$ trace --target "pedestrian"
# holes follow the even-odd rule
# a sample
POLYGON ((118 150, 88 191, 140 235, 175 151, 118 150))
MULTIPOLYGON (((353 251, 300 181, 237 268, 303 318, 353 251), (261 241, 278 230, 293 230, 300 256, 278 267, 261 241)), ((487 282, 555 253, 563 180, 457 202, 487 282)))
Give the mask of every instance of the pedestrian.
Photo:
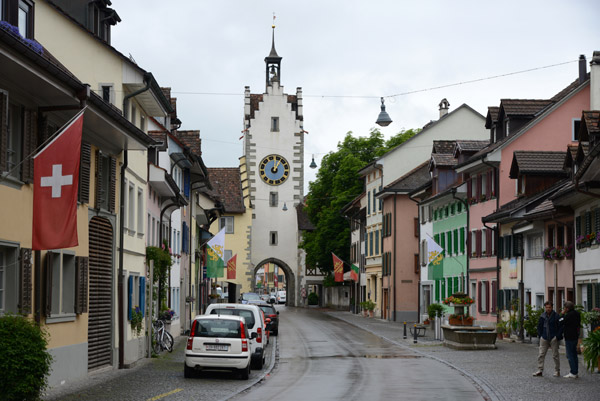
POLYGON ((532 376, 543 376, 544 362, 548 348, 552 348, 552 353, 555 369, 554 377, 560 377, 559 341, 562 339, 562 327, 559 323, 560 316, 553 309, 553 303, 547 300, 544 305, 545 310, 540 317, 538 323, 539 350, 538 361, 538 369, 532 376))
POLYGON ((561 316, 560 321, 564 335, 565 342, 566 354, 570 368, 570 373, 564 376, 566 378, 578 378, 578 372, 577 342, 578 342, 581 321, 579 312, 575 310, 574 303, 568 300, 564 305, 563 315, 561 316))

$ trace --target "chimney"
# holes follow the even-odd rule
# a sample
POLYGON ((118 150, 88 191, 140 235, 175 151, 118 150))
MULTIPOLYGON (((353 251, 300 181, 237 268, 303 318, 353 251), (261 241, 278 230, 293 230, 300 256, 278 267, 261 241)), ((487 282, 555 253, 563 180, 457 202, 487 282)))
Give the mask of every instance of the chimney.
POLYGON ((590 110, 600 110, 600 51, 594 51, 592 60, 590 63, 591 68, 590 75, 590 110))
POLYGON ((442 99, 439 105, 439 118, 441 118, 447 114, 450 105, 446 98, 442 99))
POLYGON ((581 84, 586 81, 587 77, 587 71, 586 60, 585 55, 580 55, 579 60, 579 84, 581 84))

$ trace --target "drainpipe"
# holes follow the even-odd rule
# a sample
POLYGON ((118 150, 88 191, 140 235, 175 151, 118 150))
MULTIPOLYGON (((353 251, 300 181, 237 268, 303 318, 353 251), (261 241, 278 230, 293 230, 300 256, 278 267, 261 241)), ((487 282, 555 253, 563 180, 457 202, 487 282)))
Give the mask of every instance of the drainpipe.
MULTIPOLYGON (((124 204, 125 198, 125 183, 124 179, 126 169, 128 165, 128 151, 125 147, 123 151, 123 163, 121 167, 120 186, 120 207, 119 230, 120 234, 119 245, 119 257, 118 280, 118 317, 119 349, 118 358, 119 356, 118 369, 124 369, 124 363, 125 323, 124 321, 125 317, 124 312, 123 276, 124 272, 123 266, 124 262, 124 221, 123 217, 125 212, 125 208, 124 204)), ((146 73, 144 76, 145 87, 124 97, 123 102, 123 116, 128 119, 128 102, 130 98, 148 90, 150 87, 150 74, 146 73)))
MULTIPOLYGON (((501 322, 501 314, 498 308, 498 294, 500 290, 500 273, 501 267, 498 250, 497 248, 496 257, 496 281, 497 283, 496 294, 493 295, 496 296, 496 313, 497 323, 501 322)), ((494 174, 494 188, 496 199, 496 207, 495 211, 499 210, 499 168, 498 168, 488 162, 487 163, 483 157, 481 160, 483 164, 490 166, 493 170, 494 174)), ((497 222, 495 228, 495 241, 496 247, 498 247, 500 234, 500 224, 501 223, 497 222)), ((489 228, 485 223, 484 222, 484 227, 489 228)))

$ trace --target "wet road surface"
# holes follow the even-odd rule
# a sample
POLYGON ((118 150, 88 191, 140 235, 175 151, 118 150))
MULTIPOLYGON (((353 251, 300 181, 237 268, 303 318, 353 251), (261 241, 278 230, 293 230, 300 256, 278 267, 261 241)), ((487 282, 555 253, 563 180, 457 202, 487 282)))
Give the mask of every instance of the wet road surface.
POLYGON ((260 383, 234 398, 235 401, 250 400, 389 400, 393 399, 412 400, 483 400, 482 396, 469 380, 455 370, 440 363, 388 342, 366 331, 311 309, 277 307, 281 311, 278 343, 279 359, 275 369, 260 383))

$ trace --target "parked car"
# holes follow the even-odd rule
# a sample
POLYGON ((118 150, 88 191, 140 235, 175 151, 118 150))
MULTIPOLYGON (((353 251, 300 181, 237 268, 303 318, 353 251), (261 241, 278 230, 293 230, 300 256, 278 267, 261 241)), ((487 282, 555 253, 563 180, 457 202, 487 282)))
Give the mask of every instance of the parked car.
POLYGON ((257 305, 261 308, 265 315, 265 318, 270 319, 270 321, 267 326, 267 330, 271 332, 272 335, 276 336, 278 335, 279 315, 279 311, 276 311, 275 307, 271 304, 264 303, 257 305))
POLYGON ((257 369, 262 369, 265 359, 264 348, 267 344, 268 338, 268 334, 265 325, 264 314, 258 306, 250 304, 217 303, 208 305, 205 315, 216 315, 220 316, 231 315, 244 317, 247 328, 251 336, 250 342, 252 363, 252 368, 257 369), (257 333, 254 337, 252 333, 257 333))
POLYGON ((268 302, 269 298, 269 295, 267 294, 262 294, 261 293, 260 298, 263 302, 268 302))
POLYGON ((257 293, 246 292, 248 293, 243 293, 240 298, 240 302, 243 304, 254 303, 258 303, 262 302, 262 301, 260 297, 257 293))
POLYGON ((242 379, 247 380, 249 376, 251 367, 251 349, 250 344, 257 335, 256 333, 249 333, 248 326, 243 317, 221 314, 223 315, 199 315, 194 319, 187 342, 184 363, 184 378, 191 378, 194 372, 205 369, 212 370, 228 370, 237 372, 242 379))
POLYGON ((277 303, 280 304, 285 304, 286 302, 286 291, 282 290, 277 292, 277 303))

